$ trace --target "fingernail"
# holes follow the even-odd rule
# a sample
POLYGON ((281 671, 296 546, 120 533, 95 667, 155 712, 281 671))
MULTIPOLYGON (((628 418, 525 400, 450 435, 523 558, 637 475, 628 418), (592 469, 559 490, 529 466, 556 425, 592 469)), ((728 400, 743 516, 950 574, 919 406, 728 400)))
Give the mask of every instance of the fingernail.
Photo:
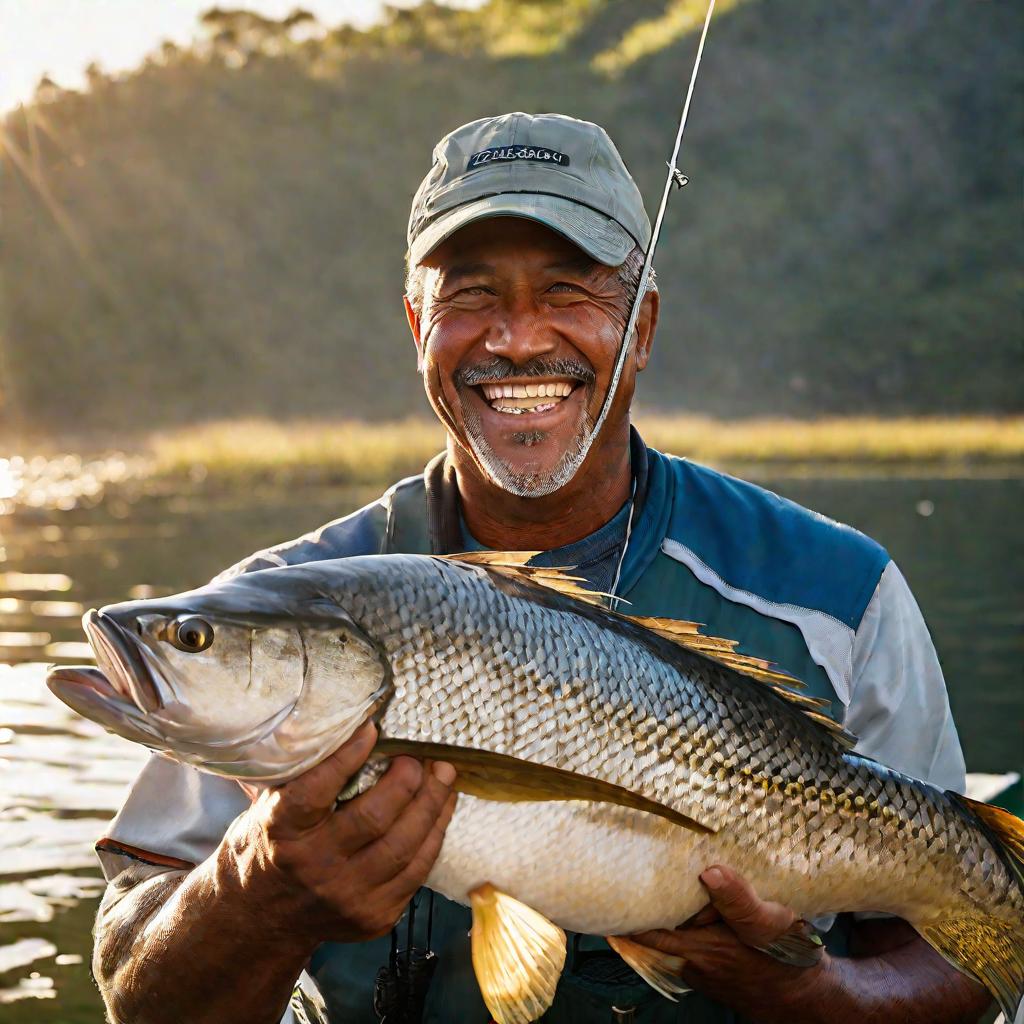
POLYGON ((436 761, 432 763, 431 769, 436 779, 446 786, 450 786, 454 781, 456 777, 456 770, 452 764, 442 761, 436 761))
POLYGON ((713 890, 721 887, 724 883, 724 878, 721 871, 717 868, 713 867, 706 870, 701 874, 700 879, 706 887, 713 890))

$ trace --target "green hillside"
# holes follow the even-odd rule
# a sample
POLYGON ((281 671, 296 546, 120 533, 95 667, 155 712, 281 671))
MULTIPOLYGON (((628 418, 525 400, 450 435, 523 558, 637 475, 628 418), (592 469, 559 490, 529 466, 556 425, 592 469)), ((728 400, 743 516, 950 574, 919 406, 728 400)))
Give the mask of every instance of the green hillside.
MULTIPOLYGON (((426 4, 369 32, 321 28, 300 13, 279 24, 235 11, 210 11, 189 50, 166 45, 135 73, 111 78, 94 68, 85 94, 43 86, 33 106, 9 115, 3 127, 0 426, 58 429, 140 428, 241 415, 391 417, 425 410, 400 304, 405 223, 410 199, 440 134, 470 118, 512 109, 563 111, 605 124, 654 208, 704 8, 687 0, 493 0, 474 13, 426 4)), ((1024 151, 1020 41, 1024 36, 1024 5, 1007 3, 891 3, 886 0, 736 0, 722 4, 710 34, 681 163, 692 182, 673 204, 657 262, 665 305, 654 367, 640 383, 646 407, 726 415, 1005 412, 1020 408, 1022 243, 1019 190, 1024 151)))

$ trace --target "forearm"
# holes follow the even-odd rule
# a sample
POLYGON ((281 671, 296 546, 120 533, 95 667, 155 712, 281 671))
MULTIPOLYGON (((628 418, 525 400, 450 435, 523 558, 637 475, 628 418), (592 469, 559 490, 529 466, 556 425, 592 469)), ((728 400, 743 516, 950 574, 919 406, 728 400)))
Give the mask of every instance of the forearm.
POLYGON ((249 1024, 276 1024, 286 1009, 293 983, 322 941, 362 942, 388 934, 434 864, 455 806, 454 767, 442 762, 423 763, 399 756, 369 790, 337 807, 337 796, 365 762, 378 735, 369 724, 313 768, 285 784, 261 791, 249 809, 235 820, 211 857, 194 869, 145 877, 143 867, 129 868, 109 886, 98 916, 95 936, 94 973, 114 1024, 220 1024, 242 1020, 249 1024))
POLYGON ((991 1004, 991 998, 984 989, 949 966, 922 939, 915 937, 911 941, 882 952, 859 957, 831 958, 818 971, 813 983, 799 995, 801 1019, 829 1024, 974 1024, 991 1004))
POLYGON ((242 888, 234 852, 224 843, 209 859, 189 872, 165 874, 133 886, 127 893, 104 902, 97 924, 94 971, 112 1021, 122 1024, 176 1024, 184 1020, 201 1024, 241 1019, 256 1024, 277 1024, 286 1007, 295 980, 304 967, 316 943, 299 939, 280 926, 281 915, 272 900, 242 888))
POLYGON ((823 956, 814 967, 794 967, 759 952, 793 930, 796 915, 783 905, 759 899, 749 882, 726 867, 717 866, 701 875, 712 900, 693 922, 674 930, 657 930, 634 937, 644 945, 684 960, 682 976, 693 988, 762 1024, 951 1024, 976 1022, 992 1002, 986 990, 951 967, 903 920, 888 918, 855 922, 849 933, 849 957, 823 956))

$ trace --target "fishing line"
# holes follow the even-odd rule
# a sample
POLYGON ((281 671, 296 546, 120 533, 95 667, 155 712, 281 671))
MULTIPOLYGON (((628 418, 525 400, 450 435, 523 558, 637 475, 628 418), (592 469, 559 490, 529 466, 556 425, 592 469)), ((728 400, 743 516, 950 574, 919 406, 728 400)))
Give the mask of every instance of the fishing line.
POLYGON ((623 335, 611 381, 600 413, 585 442, 578 466, 583 464, 609 413, 616 394, 626 358, 630 349, 641 305, 646 293, 654 257, 672 188, 682 188, 688 180, 677 167, 677 161, 714 6, 716 0, 709 0, 708 6, 670 160, 660 205, 647 249, 637 289, 623 335))
POLYGON ((618 560, 614 577, 609 593, 609 606, 612 610, 616 610, 619 604, 623 599, 616 595, 631 536, 636 508, 637 477, 634 473, 630 501, 630 510, 621 553, 618 560))

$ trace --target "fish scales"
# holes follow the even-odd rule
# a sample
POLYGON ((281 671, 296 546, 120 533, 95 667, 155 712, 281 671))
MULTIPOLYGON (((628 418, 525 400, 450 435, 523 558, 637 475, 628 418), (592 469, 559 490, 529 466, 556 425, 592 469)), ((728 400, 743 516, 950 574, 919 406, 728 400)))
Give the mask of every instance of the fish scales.
MULTIPOLYGON (((499 806, 465 795, 430 883, 456 900, 482 881, 489 881, 575 931, 625 933, 683 921, 707 901, 696 876, 708 862, 728 863, 749 876, 762 896, 787 902, 804 915, 867 909, 896 913, 907 911, 907 876, 930 878, 937 892, 945 883, 937 854, 976 864, 982 876, 998 869, 995 855, 968 828, 954 827, 951 849, 948 829, 933 825, 955 817, 948 798, 864 758, 840 751, 830 736, 810 727, 804 715, 756 684, 694 654, 625 635, 611 637, 599 617, 564 598, 507 592, 485 571, 470 572, 439 561, 425 561, 412 571, 401 565, 366 605, 350 604, 355 618, 381 638, 391 657, 397 690, 382 720, 384 735, 484 748, 613 782, 673 807, 717 830, 714 838, 685 835, 671 824, 625 808, 537 803, 499 806), (888 851, 909 836, 918 855, 900 870, 879 872, 888 851), (575 865, 584 859, 597 900, 574 884, 575 865), (537 874, 533 864, 563 862, 566 874, 537 874), (607 892, 622 892, 621 905, 609 915, 607 892), (635 868, 649 864, 646 881, 635 868)), ((1004 892, 1013 882, 1005 871, 1004 892)))
MULTIPOLYGON (((495 1019, 518 1024, 553 995, 560 963, 550 922, 575 931, 613 936, 680 924, 708 902, 698 874, 710 863, 727 864, 747 877, 762 897, 785 903, 806 918, 842 911, 883 911, 907 919, 950 962, 987 984, 1011 1018, 1024 990, 1024 825, 1004 812, 948 794, 849 751, 835 734, 769 686, 668 638, 694 633, 685 623, 664 632, 575 599, 571 582, 506 566, 470 564, 484 555, 441 558, 396 555, 358 557, 250 573, 174 597, 112 606, 83 620, 101 669, 58 669, 49 684, 71 706, 118 732, 208 771, 267 784, 289 780, 324 757, 373 713, 380 727, 381 747, 453 759, 463 790, 427 885, 474 908, 474 936, 516 934, 507 924, 525 911, 531 935, 548 934, 544 963, 530 961, 529 951, 494 953, 501 965, 522 954, 527 1001, 508 1008, 483 979, 504 974, 477 967, 495 1019), (487 914, 498 914, 503 928, 487 930, 487 914)), ((363 788, 380 775, 385 762, 372 759, 357 781, 363 788)))

